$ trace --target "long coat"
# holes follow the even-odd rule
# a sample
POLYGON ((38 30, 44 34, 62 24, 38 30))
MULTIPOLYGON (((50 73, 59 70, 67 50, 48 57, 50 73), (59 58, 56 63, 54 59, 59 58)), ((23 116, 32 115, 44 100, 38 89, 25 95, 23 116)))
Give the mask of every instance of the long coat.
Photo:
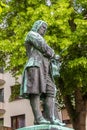
MULTIPOLYGON (((46 42, 42 36, 38 33, 36 32, 30 31, 27 36, 26 39, 25 44, 28 57, 28 61, 25 66, 23 73, 22 83, 21 88, 20 94, 25 97, 29 95, 31 93, 37 94, 42 93, 46 93, 46 88, 47 84, 50 84, 47 81, 47 76, 49 75, 51 81, 52 79, 51 80, 50 69, 50 60, 54 55, 54 50, 46 44, 46 42)), ((53 83, 52 81, 51 86, 53 83)))

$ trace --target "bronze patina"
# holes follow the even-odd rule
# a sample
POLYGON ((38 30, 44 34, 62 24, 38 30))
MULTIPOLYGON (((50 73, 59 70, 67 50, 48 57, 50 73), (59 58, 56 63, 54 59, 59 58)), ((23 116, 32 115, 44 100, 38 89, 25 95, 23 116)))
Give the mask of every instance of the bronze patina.
MULTIPOLYGON (((52 72, 53 71, 52 67, 53 65, 56 70, 56 64, 54 66, 52 58, 53 59, 55 59, 55 53, 53 49, 48 45, 43 37, 47 29, 47 23, 42 20, 39 20, 35 22, 32 28, 27 35, 25 39, 25 45, 28 58, 28 62, 26 64, 24 68, 23 75, 22 83, 20 93, 22 97, 27 98, 31 101, 30 102, 33 112, 35 120, 35 124, 50 124, 64 126, 65 124, 60 121, 61 120, 55 118, 54 113, 55 102, 56 90, 56 86, 53 79, 52 72), (41 97, 45 99, 43 100, 45 105, 44 110, 46 114, 46 117, 43 116, 41 111, 40 108, 40 99, 41 97)), ((53 73, 53 75, 55 75, 54 71, 53 73)), ((59 76, 59 73, 58 74, 59 76)))

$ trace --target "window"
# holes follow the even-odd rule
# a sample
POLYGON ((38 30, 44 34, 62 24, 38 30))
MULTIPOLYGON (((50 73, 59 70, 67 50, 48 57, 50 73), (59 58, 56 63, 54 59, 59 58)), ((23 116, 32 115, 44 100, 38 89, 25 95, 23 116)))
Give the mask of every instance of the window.
POLYGON ((0 89, 0 102, 4 102, 4 89, 0 89))
POLYGON ((25 115, 18 115, 20 116, 15 116, 11 117, 11 127, 14 129, 25 127, 25 115))
POLYGON ((2 117, 0 120, 0 126, 3 126, 4 124, 4 119, 2 117))
POLYGON ((0 67, 0 73, 4 73, 4 71, 3 67, 0 67))
POLYGON ((9 100, 12 101, 13 101, 20 98, 19 96, 20 94, 20 84, 16 84, 18 85, 11 86, 11 95, 9 100))

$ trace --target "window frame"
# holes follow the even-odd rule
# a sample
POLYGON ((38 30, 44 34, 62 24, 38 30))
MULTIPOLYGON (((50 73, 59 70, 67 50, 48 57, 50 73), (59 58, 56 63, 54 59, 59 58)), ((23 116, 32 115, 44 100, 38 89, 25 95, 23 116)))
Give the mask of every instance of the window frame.
POLYGON ((4 88, 0 88, 0 102, 4 102, 4 88), (2 89, 2 93, 1 91, 2 89))
POLYGON ((20 128, 25 127, 25 114, 20 115, 12 116, 11 117, 11 128, 15 129, 16 129, 20 128), (19 125, 20 121, 18 120, 23 119, 24 122, 23 123, 20 127, 19 125), (15 121, 15 125, 14 123, 15 121), (22 117, 22 118, 21 119, 21 117, 22 117), (15 127, 16 128, 14 128, 14 127, 15 127))
POLYGON ((4 118, 0 118, 0 121, 2 121, 2 125, 1 123, 0 126, 3 126, 4 124, 4 118))

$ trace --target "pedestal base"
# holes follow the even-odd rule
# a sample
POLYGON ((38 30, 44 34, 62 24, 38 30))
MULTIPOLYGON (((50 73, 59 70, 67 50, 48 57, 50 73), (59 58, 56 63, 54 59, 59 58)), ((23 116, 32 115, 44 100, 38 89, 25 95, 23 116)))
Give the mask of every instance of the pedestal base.
POLYGON ((17 129, 15 130, 74 130, 74 129, 66 127, 64 127, 56 125, 33 125, 35 126, 31 126, 17 129))

